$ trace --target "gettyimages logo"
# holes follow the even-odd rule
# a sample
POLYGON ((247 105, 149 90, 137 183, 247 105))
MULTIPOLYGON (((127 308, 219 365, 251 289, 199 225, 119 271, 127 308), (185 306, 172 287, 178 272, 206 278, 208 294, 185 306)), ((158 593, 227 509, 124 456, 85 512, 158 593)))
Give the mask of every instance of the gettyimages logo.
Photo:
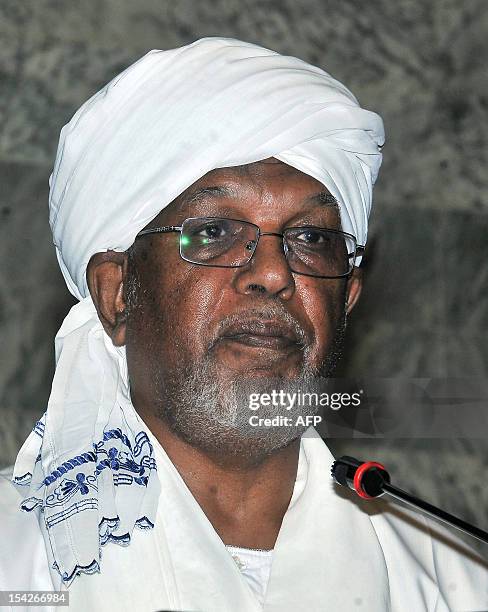
POLYGON ((327 408, 335 411, 345 407, 361 405, 361 393, 333 392, 334 393, 311 391, 294 391, 290 392, 283 389, 273 389, 268 393, 251 393, 249 397, 249 410, 257 412, 249 417, 249 425, 254 426, 274 427, 279 426, 303 426, 308 427, 312 425, 316 427, 323 421, 323 415, 318 413, 323 409, 327 408), (272 407, 278 412, 274 417, 260 415, 259 411, 263 412, 263 408, 267 410, 272 407), (289 413, 295 413, 298 409, 299 413, 291 417, 289 413))
POLYGON ((253 430, 269 430, 279 428, 288 428, 291 434, 290 428, 302 433, 311 426, 317 428, 329 420, 331 414, 339 412, 349 407, 356 409, 361 405, 362 395, 359 390, 355 390, 351 393, 347 388, 335 389, 333 379, 310 377, 295 380, 279 379, 270 379, 255 381, 252 387, 248 388, 245 411, 247 424, 253 430))

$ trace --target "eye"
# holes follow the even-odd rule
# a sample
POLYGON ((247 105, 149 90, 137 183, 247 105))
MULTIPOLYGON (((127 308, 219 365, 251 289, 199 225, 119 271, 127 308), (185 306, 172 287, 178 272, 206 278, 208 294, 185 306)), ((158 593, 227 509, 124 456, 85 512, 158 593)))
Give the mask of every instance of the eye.
POLYGON ((214 221, 204 224, 206 225, 201 226, 194 231, 194 235, 198 236, 204 239, 211 240, 216 240, 224 238, 228 234, 226 224, 222 222, 218 221, 214 221))
POLYGON ((309 244, 319 244, 325 242, 325 238, 324 233, 318 230, 308 229, 300 233, 295 236, 295 239, 309 244))

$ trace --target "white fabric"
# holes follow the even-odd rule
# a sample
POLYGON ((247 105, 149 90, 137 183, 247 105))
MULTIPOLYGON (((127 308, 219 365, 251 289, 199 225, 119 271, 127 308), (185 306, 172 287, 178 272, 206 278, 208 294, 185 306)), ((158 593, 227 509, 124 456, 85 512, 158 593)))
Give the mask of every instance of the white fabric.
POLYGON ((157 476, 152 446, 130 401, 124 349, 115 348, 99 323, 93 303, 86 298, 70 311, 56 337, 56 348, 62 345, 63 355, 58 361, 48 408, 19 452, 15 465, 14 481, 25 488, 23 510, 35 513, 45 540, 49 563, 54 582, 61 578, 69 585, 79 570, 90 573, 99 570, 100 547, 111 541, 128 546, 134 527, 149 529, 154 523, 160 486, 157 476))
POLYGON ((273 550, 260 550, 244 548, 227 545, 226 548, 231 555, 237 566, 253 592, 260 604, 263 605, 271 571, 273 555, 273 550))
POLYGON ((274 156, 320 180, 339 201, 343 229, 356 235, 360 243, 365 243, 374 182, 381 162, 380 149, 384 139, 382 119, 360 107, 351 92, 325 72, 302 61, 233 39, 207 38, 173 51, 151 51, 87 101, 62 130, 50 187, 50 222, 60 266, 71 292, 82 301, 69 312, 56 338, 57 366, 47 412, 20 451, 15 464, 14 481, 25 485, 24 509, 36 514, 45 539, 51 570, 69 585, 79 571, 91 573, 99 569, 100 547, 109 540, 128 545, 135 526, 150 530, 155 520, 159 483, 154 471, 154 459, 129 400, 125 350, 114 348, 104 333, 88 293, 85 276, 86 266, 92 254, 109 249, 126 251, 139 231, 190 184, 213 168, 238 165, 274 156))
MULTIPOLYGON (((459 550, 460 542, 451 544, 430 535, 431 530, 454 543, 456 538, 420 515, 399 509, 386 510, 380 502, 362 502, 344 489, 336 489, 329 474, 333 457, 324 443, 312 429, 302 438, 297 479, 290 506, 285 515, 274 550, 271 572, 263 608, 205 515, 162 448, 147 430, 155 451, 161 490, 154 530, 135 532, 130 546, 124 548, 111 544, 104 547, 100 573, 80 576, 70 587, 70 612, 101 611, 134 612, 153 612, 157 610, 219 612, 294 612, 301 609, 310 612, 406 612, 442 612, 488 610, 488 569, 459 550)), ((53 585, 47 564, 43 538, 33 514, 17 511, 21 497, 9 480, 0 478, 0 589, 53 589, 53 585)))

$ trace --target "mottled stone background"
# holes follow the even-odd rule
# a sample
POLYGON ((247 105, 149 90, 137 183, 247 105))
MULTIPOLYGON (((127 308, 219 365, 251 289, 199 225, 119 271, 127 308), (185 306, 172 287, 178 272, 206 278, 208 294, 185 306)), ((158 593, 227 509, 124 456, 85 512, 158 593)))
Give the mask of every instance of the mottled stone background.
MULTIPOLYGON (((486 377, 488 368, 488 210, 487 191, 488 123, 487 119, 488 3, 484 0, 395 0, 336 0, 209 0, 205 1, 117 0, 0 0, 0 167, 1 175, 0 228, 0 329, 2 345, 0 360, 0 466, 11 463, 22 440, 45 408, 53 370, 53 336, 73 301, 65 288, 56 264, 47 221, 48 180, 55 153, 59 131, 82 102, 125 67, 152 48, 172 48, 207 35, 222 35, 246 39, 318 64, 346 83, 364 105, 383 115, 387 132, 384 164, 377 188, 369 251, 365 263, 366 285, 361 303, 351 317, 344 375, 387 377, 486 377)), ((482 431, 478 440, 333 441, 335 450, 386 461, 398 483, 488 528, 488 490, 486 483, 488 447, 482 431)))

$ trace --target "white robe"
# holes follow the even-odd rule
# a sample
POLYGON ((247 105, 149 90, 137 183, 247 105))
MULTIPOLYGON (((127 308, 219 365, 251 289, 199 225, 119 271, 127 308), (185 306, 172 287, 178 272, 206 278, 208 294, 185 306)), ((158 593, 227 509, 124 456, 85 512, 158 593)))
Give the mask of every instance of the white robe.
MULTIPOLYGON (((423 612, 470 611, 488 610, 488 564, 481 561, 448 531, 417 513, 379 501, 363 502, 333 483, 330 473, 333 457, 325 443, 310 429, 301 441, 298 473, 292 499, 285 515, 274 550, 272 568, 264 605, 264 612, 423 612)), ((158 611, 259 612, 263 609, 221 540, 162 448, 151 433, 150 438, 154 445, 161 487, 155 529, 144 531, 135 529, 129 546, 123 547, 110 543, 102 548, 101 573, 77 576, 69 589, 71 612, 102 611, 135 612, 158 611)), ((66 589, 52 582, 43 540, 35 516, 17 509, 23 495, 9 480, 5 469, 0 480, 0 590, 39 590, 66 589)), ((48 607, 35 610, 55 610, 48 607)))

